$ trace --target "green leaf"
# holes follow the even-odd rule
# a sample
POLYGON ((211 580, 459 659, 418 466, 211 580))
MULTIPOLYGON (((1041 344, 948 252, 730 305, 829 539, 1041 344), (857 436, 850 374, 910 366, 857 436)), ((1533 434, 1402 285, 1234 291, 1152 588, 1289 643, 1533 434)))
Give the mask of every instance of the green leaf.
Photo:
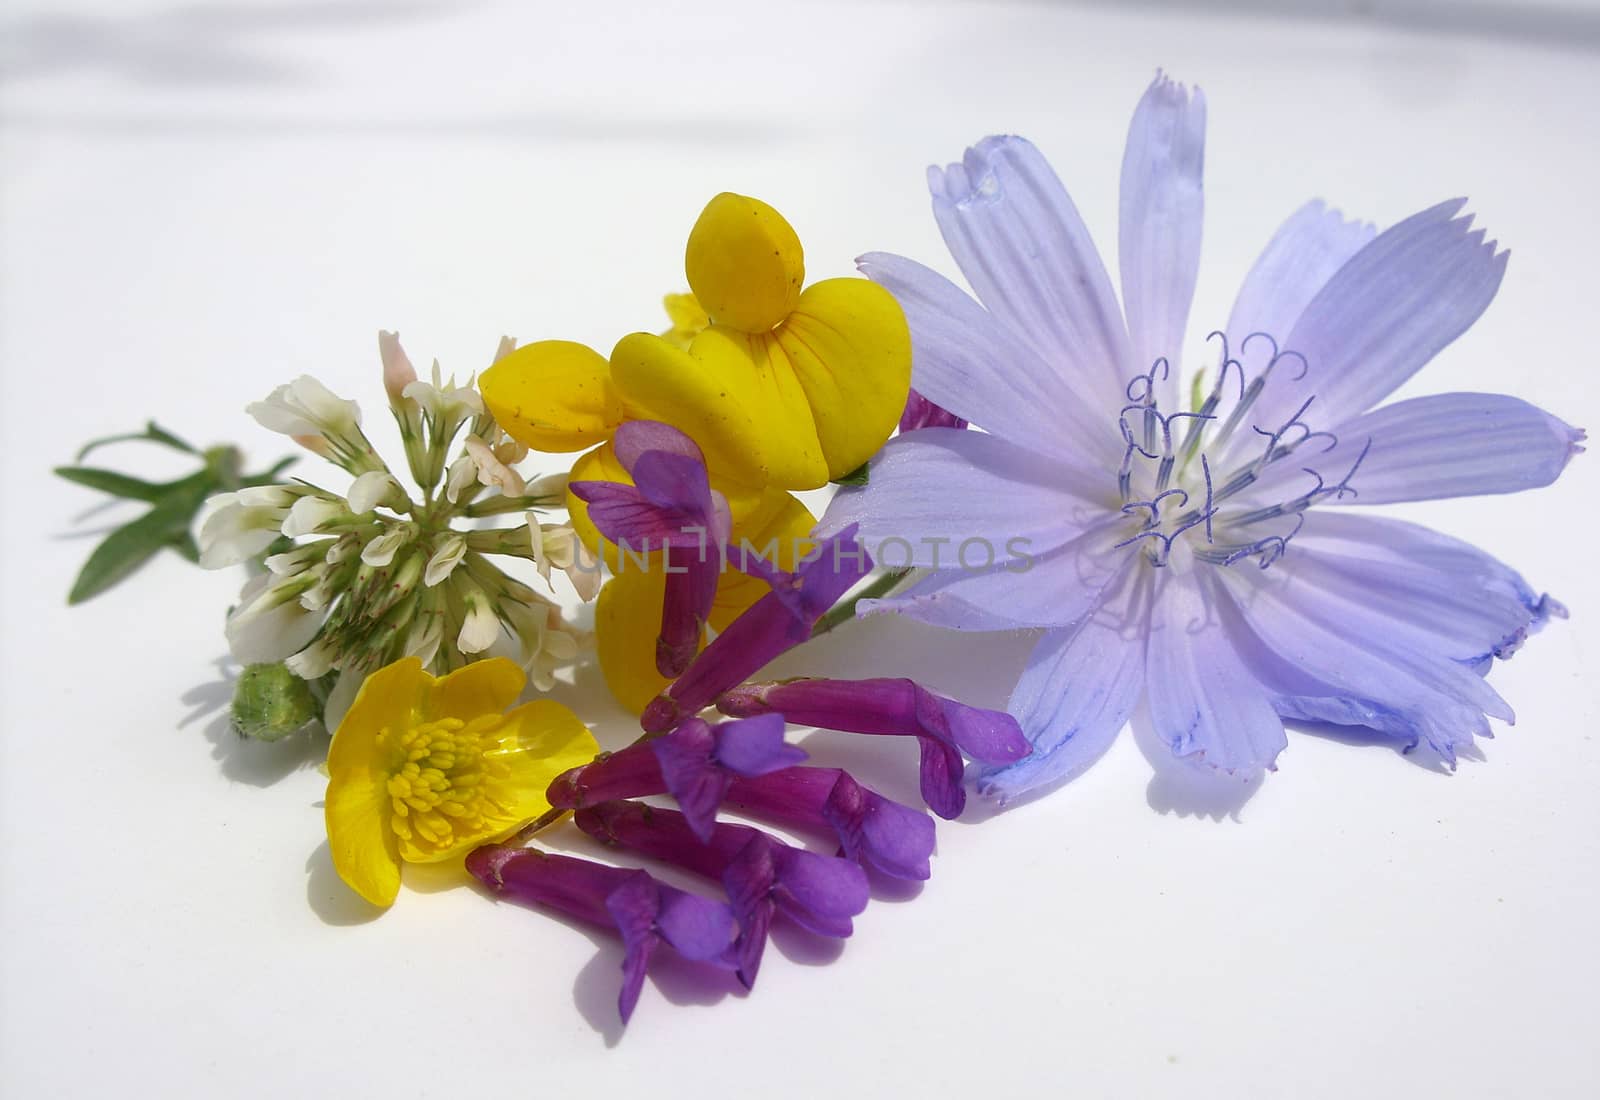
POLYGON ((863 463, 862 465, 838 478, 832 480, 834 484, 842 486, 862 486, 868 484, 870 463, 863 463))
POLYGON ((54 473, 69 481, 119 497, 155 503, 177 483, 154 483, 101 468, 78 466, 63 466, 54 468, 54 473))
POLYGON ((145 429, 141 432, 120 434, 91 441, 78 452, 75 461, 80 462, 92 451, 102 446, 118 442, 135 441, 147 441, 154 442, 185 453, 194 454, 200 453, 195 447, 169 432, 161 428, 153 420, 147 422, 145 429))
POLYGON ((188 538, 194 514, 206 495, 206 484, 196 481, 166 495, 141 517, 111 532, 92 552, 79 574, 68 596, 69 605, 79 604, 99 594, 129 576, 163 547, 188 538))

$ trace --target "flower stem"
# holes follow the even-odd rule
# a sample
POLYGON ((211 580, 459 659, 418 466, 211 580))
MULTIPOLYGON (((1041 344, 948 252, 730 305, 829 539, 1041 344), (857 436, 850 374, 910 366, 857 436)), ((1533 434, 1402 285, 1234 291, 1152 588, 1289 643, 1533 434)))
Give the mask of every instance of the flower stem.
POLYGON ((559 821, 569 813, 568 809, 560 808, 552 808, 539 817, 523 827, 512 837, 511 844, 525 844, 536 834, 559 821))
POLYGON ((811 637, 817 637, 854 618, 858 604, 863 600, 880 598, 888 594, 913 571, 909 567, 885 570, 855 592, 842 599, 825 613, 813 627, 811 637))

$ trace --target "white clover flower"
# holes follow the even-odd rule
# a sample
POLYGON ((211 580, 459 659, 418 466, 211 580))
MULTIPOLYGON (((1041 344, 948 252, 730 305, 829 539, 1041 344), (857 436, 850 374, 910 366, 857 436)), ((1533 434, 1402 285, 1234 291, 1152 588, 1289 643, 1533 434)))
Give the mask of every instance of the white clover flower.
POLYGON ((306 569, 320 564, 331 551, 331 540, 320 540, 302 545, 290 551, 267 557, 263 563, 270 573, 280 576, 294 576, 306 569))
POLYGON ((308 495, 297 500, 282 521, 281 534, 290 538, 326 532, 332 526, 350 517, 350 512, 343 501, 308 495))
MULTIPOLYGON (((444 382, 435 363, 431 383, 419 380, 395 333, 382 332, 378 340, 385 387, 420 494, 412 495, 362 435, 358 408, 309 377, 299 378, 249 409, 265 427, 291 435, 354 476, 344 497, 304 482, 226 494, 214 500, 199 533, 203 564, 215 567, 256 559, 281 538, 298 543, 265 559, 266 572, 251 581, 226 626, 230 645, 240 661, 281 662, 299 678, 322 681, 325 726, 335 729, 367 674, 405 656, 417 656, 430 671, 441 674, 504 646, 515 651, 538 685, 552 685, 554 669, 578 656, 579 636, 565 625, 558 607, 508 575, 492 559, 498 556, 525 560, 548 579, 553 568, 567 571, 580 591, 599 574, 577 570, 588 557, 566 528, 552 526, 544 539, 538 521, 525 521, 529 506, 559 503, 567 476, 540 479, 531 489, 513 466, 528 450, 504 435, 471 383, 444 382), (481 519, 511 513, 519 526, 485 527, 481 519)), ((515 347, 507 337, 496 358, 515 347)))
POLYGON ((267 573, 251 579, 241 593, 239 604, 228 617, 225 633, 232 656, 242 664, 266 663, 283 660, 307 646, 317 634, 322 624, 322 616, 303 607, 297 598, 306 587, 300 578, 278 579, 267 573))
POLYGON ((497 489, 505 496, 522 496, 527 488, 524 479, 515 471, 501 461, 494 451, 478 436, 469 434, 463 441, 464 449, 477 468, 477 480, 484 486, 497 489))
POLYGON ((397 332, 379 331, 378 341, 383 368, 383 383, 392 407, 401 405, 408 400, 404 393, 407 386, 417 381, 418 377, 414 367, 400 344, 397 332))
POLYGON ((581 543, 571 525, 544 525, 530 514, 528 521, 532 558, 539 575, 552 586, 552 571, 557 568, 566 574, 580 598, 586 603, 596 597, 602 580, 598 559, 581 543))
POLYGON ((352 484, 347 497, 350 512, 363 515, 382 505, 394 506, 403 501, 409 503, 399 482, 386 470, 372 470, 358 476, 352 484))
POLYGON ((453 504, 459 502, 462 491, 475 483, 478 475, 476 463, 469 454, 463 454, 450 466, 446 482, 446 499, 453 504))
POLYGON ((286 658, 284 662, 291 672, 303 679, 310 680, 318 679, 333 669, 337 656, 336 650, 324 640, 317 640, 298 652, 286 658))
POLYGON ((265 428, 291 437, 312 436, 336 437, 353 434, 360 426, 360 409, 355 402, 339 398, 313 377, 303 375, 292 382, 278 387, 265 400, 251 403, 245 411, 265 428))
POLYGON ((562 620, 558 607, 531 592, 532 602, 526 603, 508 600, 503 609, 517 640, 516 660, 523 666, 537 691, 550 691, 555 685, 555 670, 570 664, 576 659, 588 637, 562 620))
POLYGON ((407 525, 400 525, 391 528, 370 541, 362 550, 361 561, 369 566, 379 567, 388 566, 393 562, 396 552, 410 541, 414 531, 407 525))
POLYGON ((404 397, 417 402, 427 416, 437 422, 458 424, 469 413, 475 416, 483 416, 484 408, 481 397, 474 387, 472 378, 463 386, 456 385, 453 375, 448 381, 442 380, 440 364, 435 360, 432 366, 432 382, 418 380, 405 385, 402 392, 404 397))
POLYGON ((427 563, 422 583, 427 587, 434 587, 446 580, 465 557, 467 550, 466 540, 462 536, 453 534, 441 541, 434 553, 427 563))
POLYGON ((279 529, 296 498, 294 491, 282 486, 261 486, 216 495, 209 499, 198 538, 201 565, 206 568, 220 568, 241 563, 261 553, 279 537, 279 529))
POLYGON ((471 580, 463 580, 459 582, 465 614, 456 642, 457 648, 464 654, 477 654, 489 649, 500 635, 500 622, 486 593, 471 580))

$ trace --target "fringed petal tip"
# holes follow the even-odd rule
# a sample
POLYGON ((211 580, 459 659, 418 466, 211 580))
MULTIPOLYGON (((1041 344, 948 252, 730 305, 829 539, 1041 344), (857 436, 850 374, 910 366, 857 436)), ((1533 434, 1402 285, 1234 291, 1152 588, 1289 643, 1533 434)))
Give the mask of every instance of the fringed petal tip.
POLYGON ((969 206, 979 202, 994 202, 1003 197, 1004 190, 995 170, 995 162, 1004 155, 1037 159, 1042 165, 1043 157, 1027 139, 1014 135, 991 135, 983 138, 965 151, 962 161, 942 167, 935 165, 927 168, 927 182, 935 204, 943 203, 956 206, 969 206))

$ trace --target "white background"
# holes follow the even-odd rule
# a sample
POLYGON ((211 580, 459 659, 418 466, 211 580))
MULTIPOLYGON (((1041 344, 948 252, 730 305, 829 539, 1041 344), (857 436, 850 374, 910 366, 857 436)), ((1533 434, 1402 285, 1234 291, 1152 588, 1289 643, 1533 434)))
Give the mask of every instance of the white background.
MULTIPOLYGON (((1451 776, 1386 748, 1294 734, 1279 769, 1248 802, 1157 780, 1132 737, 1069 789, 994 819, 941 825, 934 877, 918 895, 875 902, 836 960, 780 942, 748 998, 664 967, 625 1035, 614 1024, 618 950, 601 935, 487 898, 447 876, 411 874, 395 908, 377 919, 334 878, 322 840, 321 780, 305 747, 242 744, 225 729, 221 617, 240 581, 163 556, 132 583, 70 612, 62 599, 97 530, 133 515, 47 476, 87 437, 136 427, 148 414, 201 441, 238 440, 263 461, 284 449, 239 412, 281 380, 309 370, 381 418, 374 331, 396 326, 416 359, 481 369, 501 333, 610 343, 626 330, 660 327, 659 294, 680 287, 683 237, 705 199, 723 188, 764 196, 797 225, 813 277, 846 273, 859 251, 898 250, 950 271, 923 193, 922 169, 991 131, 1027 134, 1051 156, 1102 244, 1114 240, 1116 179, 1128 114, 1158 65, 1205 88, 1211 108, 1204 263, 1195 327, 1219 323, 1250 260, 1281 218, 1312 194, 1383 224, 1460 193, 1514 254, 1503 290, 1483 320, 1407 390, 1509 390, 1582 426, 1594 409, 1600 15, 1590 3, 1519 13, 1428 4, 1344 19, 1182 6, 941 5, 451 5, 420 2, 316 6, 9 3, 0 22, 0 369, 4 369, 0 677, 0 1093, 8 1095, 511 1095, 1596 1096, 1600 920, 1595 459, 1582 457, 1552 490, 1406 510, 1505 558, 1574 611, 1492 675, 1520 719, 1451 776)), ((1000 704, 1028 646, 1023 638, 971 639, 880 621, 855 625, 785 668, 914 675, 977 703, 1000 704)), ((903 797, 915 797, 911 746, 828 734, 807 747, 903 797)), ((589 667, 561 694, 613 746, 630 734, 589 667)), ((101 456, 158 475, 178 467, 138 447, 101 456)))

